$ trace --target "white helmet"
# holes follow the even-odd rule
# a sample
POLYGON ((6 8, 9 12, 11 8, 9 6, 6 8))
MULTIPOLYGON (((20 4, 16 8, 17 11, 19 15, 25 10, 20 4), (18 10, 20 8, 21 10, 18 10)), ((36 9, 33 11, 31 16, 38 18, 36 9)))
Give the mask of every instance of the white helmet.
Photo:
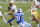
POLYGON ((37 2, 37 0, 33 0, 33 2, 37 2))
POLYGON ((21 8, 18 8, 17 12, 21 12, 22 14, 22 12, 21 8))
POLYGON ((14 5, 14 1, 12 0, 10 0, 9 3, 13 3, 14 5))

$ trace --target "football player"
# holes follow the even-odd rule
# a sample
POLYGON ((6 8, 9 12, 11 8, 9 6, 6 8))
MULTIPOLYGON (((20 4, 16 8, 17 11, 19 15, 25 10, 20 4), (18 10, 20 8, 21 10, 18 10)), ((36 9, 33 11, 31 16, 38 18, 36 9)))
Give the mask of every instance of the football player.
MULTIPOLYGON (((9 19, 9 20, 12 19, 13 15, 12 14, 16 13, 17 11, 16 5, 14 4, 14 1, 12 0, 9 1, 9 7, 6 8, 8 12, 9 10, 11 10, 11 13, 5 13, 6 15, 12 15, 9 19), (15 11, 14 10, 15 10, 15 11), (14 11, 14 12, 13 11, 14 11)), ((9 24, 11 25, 11 27, 14 27, 12 26, 11 22, 9 24)))
MULTIPOLYGON (((17 13, 15 13, 13 14, 13 18, 6 23, 10 23, 13 19, 15 19, 17 24, 18 24, 18 27, 32 27, 31 24, 27 23, 23 21, 23 17, 24 16, 22 12, 21 8, 18 9, 17 13), (15 18, 14 17, 15 17, 15 18)), ((15 11, 15 10, 14 11, 15 11)))
POLYGON ((36 21, 36 27, 39 27, 39 14, 36 12, 37 8, 40 9, 39 4, 40 3, 36 0, 33 0, 33 2, 30 8, 31 12, 32 17, 33 15, 33 19, 31 18, 29 18, 29 22, 31 20, 36 21))
POLYGON ((5 24, 6 22, 0 10, 0 16, 4 22, 5 24))

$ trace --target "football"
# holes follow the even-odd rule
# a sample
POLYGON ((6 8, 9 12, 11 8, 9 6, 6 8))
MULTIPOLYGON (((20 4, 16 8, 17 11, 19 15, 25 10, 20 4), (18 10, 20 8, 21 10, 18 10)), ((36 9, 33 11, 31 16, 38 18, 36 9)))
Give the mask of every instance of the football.
POLYGON ((7 12, 8 11, 12 9, 9 7, 6 8, 7 12))

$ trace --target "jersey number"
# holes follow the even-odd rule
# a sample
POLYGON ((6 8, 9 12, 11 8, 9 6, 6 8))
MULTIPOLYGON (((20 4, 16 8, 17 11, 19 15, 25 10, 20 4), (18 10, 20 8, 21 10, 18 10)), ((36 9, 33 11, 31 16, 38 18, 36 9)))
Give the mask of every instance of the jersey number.
POLYGON ((16 21, 20 21, 20 16, 16 16, 16 21))

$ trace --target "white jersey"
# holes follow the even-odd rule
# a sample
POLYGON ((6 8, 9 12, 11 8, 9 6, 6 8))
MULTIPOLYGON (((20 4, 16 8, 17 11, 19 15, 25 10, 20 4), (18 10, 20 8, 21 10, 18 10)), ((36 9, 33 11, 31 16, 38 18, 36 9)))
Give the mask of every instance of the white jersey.
POLYGON ((37 9, 36 6, 39 5, 39 2, 35 2, 35 4, 32 8, 32 10, 36 10, 37 9))
POLYGON ((12 5, 14 6, 10 7, 12 12, 14 9, 16 14, 17 10, 16 5, 12 5))

